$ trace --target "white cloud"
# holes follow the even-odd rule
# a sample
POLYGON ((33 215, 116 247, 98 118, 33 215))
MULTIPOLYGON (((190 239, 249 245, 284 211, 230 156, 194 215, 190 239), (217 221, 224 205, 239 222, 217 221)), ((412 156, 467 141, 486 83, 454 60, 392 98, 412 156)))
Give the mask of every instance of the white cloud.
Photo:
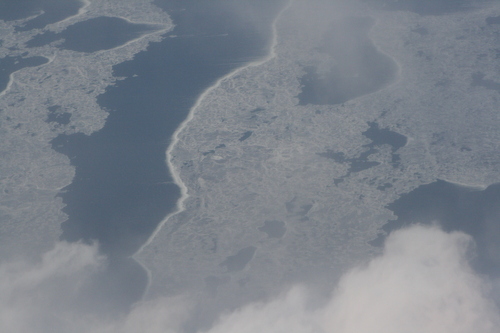
POLYGON ((131 312, 126 317, 106 323, 101 323, 100 327, 94 327, 92 331, 88 331, 88 333, 137 333, 141 332, 154 333, 177 333, 182 331, 181 326, 188 320, 189 310, 186 300, 181 297, 168 299, 162 298, 152 301, 137 304, 131 312))
MULTIPOLYGON (((311 308, 311 297, 305 287, 297 287, 270 302, 251 304, 237 311, 223 316, 207 333, 282 333, 322 332, 329 333, 422 333, 489 333, 500 332, 499 310, 489 297, 490 285, 486 280, 473 272, 467 262, 472 243, 471 238, 461 233, 446 233, 436 228, 418 226, 395 232, 387 240, 384 253, 364 267, 359 267, 344 275, 335 289, 330 300, 325 304, 311 308)), ((125 333, 143 332, 154 333, 177 333, 189 319, 189 306, 183 299, 159 299, 138 304, 125 318, 104 321, 82 316, 78 307, 74 307, 75 297, 79 297, 78 286, 91 272, 104 264, 94 246, 60 243, 52 251, 44 255, 42 262, 31 266, 25 263, 6 264, 0 267, 0 331, 22 333, 40 332, 125 333)))
POLYGON ((499 311, 488 297, 489 285, 472 271, 466 260, 472 241, 469 237, 461 233, 447 234, 437 229, 419 226, 396 232, 387 239, 383 256, 371 261, 366 268, 356 269, 343 277, 332 301, 323 311, 324 327, 344 333, 356 332, 387 333, 406 332, 449 333, 470 332, 500 332, 499 311))
POLYGON ((19 261, 0 265, 0 332, 10 333, 39 332, 70 332, 74 324, 82 320, 79 304, 81 287, 96 270, 104 264, 104 258, 97 255, 97 247, 80 244, 72 244, 61 242, 56 245, 54 249, 44 254, 40 262, 32 263, 19 261))
POLYGON ((306 294, 300 290, 292 290, 285 298, 262 305, 251 305, 222 319, 209 333, 242 332, 302 332, 369 333, 411 333, 415 332, 438 333, 473 333, 500 332, 499 311, 488 297, 489 285, 472 271, 466 260, 472 242, 469 237, 461 233, 447 234, 436 228, 418 226, 393 233, 387 240, 383 255, 374 259, 365 267, 356 269, 344 275, 338 285, 329 303, 319 310, 309 311, 304 307, 306 294))

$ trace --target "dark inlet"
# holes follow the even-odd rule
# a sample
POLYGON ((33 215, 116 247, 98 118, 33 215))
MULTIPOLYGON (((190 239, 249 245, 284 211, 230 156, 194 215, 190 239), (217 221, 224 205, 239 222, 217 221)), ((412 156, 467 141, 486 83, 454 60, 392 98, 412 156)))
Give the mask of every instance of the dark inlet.
MULTIPOLYGON (((61 193, 68 219, 62 226, 63 230, 62 239, 70 241, 84 240, 88 242, 98 240, 103 251, 115 265, 126 265, 122 270, 137 276, 133 281, 145 280, 146 276, 140 267, 124 259, 134 253, 144 243, 164 217, 174 208, 179 196, 179 188, 173 183, 165 162, 165 153, 173 133, 186 116, 199 95, 219 78, 244 63, 263 56, 268 52, 271 22, 282 4, 280 1, 220 1, 204 2, 180 1, 156 1, 157 5, 169 12, 176 26, 172 34, 179 37, 166 38, 161 42, 151 44, 147 51, 137 54, 133 60, 114 66, 114 76, 126 78, 109 87, 98 99, 99 104, 110 112, 105 127, 89 136, 82 134, 60 135, 51 142, 55 150, 68 156, 76 169, 74 180, 61 193), (259 22, 250 22, 242 12, 236 10, 244 5, 256 12, 259 22)), ((108 299, 112 307, 127 307, 138 298, 146 284, 129 283, 115 283, 122 287, 120 299, 113 298, 118 291, 109 292, 108 299)), ((104 285, 111 280, 126 278, 108 271, 99 284, 104 285)))

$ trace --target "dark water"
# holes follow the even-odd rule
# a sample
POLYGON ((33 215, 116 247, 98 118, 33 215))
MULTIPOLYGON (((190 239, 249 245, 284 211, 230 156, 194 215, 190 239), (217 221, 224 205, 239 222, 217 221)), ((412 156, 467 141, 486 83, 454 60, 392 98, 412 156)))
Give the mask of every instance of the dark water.
POLYGON ((349 168, 347 174, 341 178, 336 180, 336 184, 342 182, 345 177, 349 177, 353 173, 357 173, 375 166, 380 165, 380 163, 375 161, 370 161, 369 157, 379 151, 377 148, 383 145, 387 145, 391 146, 392 153, 391 162, 393 167, 396 168, 400 166, 400 159, 399 154, 396 153, 399 149, 405 146, 407 142, 407 138, 403 135, 385 128, 380 128, 377 122, 368 122, 369 129, 362 133, 366 137, 372 141, 372 142, 363 146, 369 149, 355 157, 347 158, 343 152, 337 152, 333 150, 328 150, 325 152, 317 153, 319 156, 331 159, 338 163, 349 163, 349 168))
POLYGON ((257 248, 253 246, 249 246, 240 250, 234 255, 227 257, 225 261, 219 265, 226 267, 229 272, 235 272, 243 270, 246 266, 252 259, 255 253, 257 248))
POLYGON ((410 11, 422 15, 442 15, 466 10, 470 9, 474 1, 468 0, 396 0, 398 1, 390 0, 362 0, 365 2, 373 5, 380 9, 391 10, 410 11))
POLYGON ((498 82, 488 79, 484 79, 485 75, 484 73, 478 72, 473 74, 472 75, 472 81, 471 86, 473 87, 480 86, 478 87, 483 87, 487 89, 494 90, 500 92, 500 82, 498 82))
POLYGON ((30 16, 35 15, 41 11, 42 4, 42 0, 20 0, 16 1, 0 1, 0 20, 10 21, 25 18, 30 16))
POLYGON ((253 133, 253 131, 248 131, 244 133, 239 139, 240 143, 241 142, 249 138, 253 133))
POLYGON ((82 3, 77 0, 4 0, 0 2, 0 19, 8 21, 16 20, 26 18, 32 16, 39 15, 26 22, 23 26, 17 26, 17 31, 24 31, 39 28, 43 28, 48 24, 55 23, 77 14, 79 9, 82 7, 82 3))
POLYGON ((284 236, 286 232, 286 226, 284 222, 282 221, 272 220, 270 221, 265 221, 263 226, 259 227, 258 230, 265 233, 271 238, 280 238, 284 236))
POLYGON ((386 144, 391 146, 392 153, 391 158, 391 162, 394 168, 399 167, 400 163, 400 156, 396 153, 398 149, 404 147, 407 143, 407 137, 399 133, 390 130, 385 128, 379 128, 379 125, 375 122, 369 122, 370 128, 366 131, 362 133, 365 137, 369 138, 372 142, 366 146, 370 148, 369 152, 376 152, 375 147, 386 144))
POLYGON ((51 123, 56 123, 60 125, 65 125, 69 124, 71 117, 71 113, 66 112, 62 111, 61 107, 57 105, 53 105, 55 106, 48 107, 49 113, 47 117, 46 122, 51 123))
MULTIPOLYGON (((114 67, 114 75, 127 78, 119 81, 98 98, 98 103, 110 112, 104 128, 89 136, 81 134, 61 135, 52 141, 53 148, 69 157, 76 168, 74 181, 60 194, 66 206, 63 211, 70 217, 62 224, 63 232, 62 238, 69 241, 86 240, 98 240, 104 252, 116 266, 125 265, 124 271, 135 281, 144 280, 145 274, 140 267, 124 260, 144 243, 164 217, 173 209, 180 194, 165 164, 165 152, 174 131, 185 118, 198 96, 219 78, 247 62, 267 54, 271 23, 283 1, 259 1, 223 0, 206 2, 182 1, 156 1, 157 5, 168 11, 177 27, 171 34, 179 36, 151 44, 147 51, 137 54, 134 59, 114 67), (260 17, 258 22, 251 20, 252 13, 260 17)), ((146 284, 126 283, 128 277, 109 272, 95 283, 102 286, 110 283, 124 288, 107 295, 111 300, 117 294, 122 294, 119 304, 128 305, 137 299, 146 284)))
POLYGON ((330 70, 326 72, 320 72, 314 67, 305 68, 306 73, 301 79, 302 91, 298 96, 300 105, 315 104, 315 105, 340 104, 352 99, 371 93, 376 92, 394 81, 397 73, 398 67, 394 60, 383 53, 379 52, 367 35, 374 22, 371 18, 351 18, 339 23, 334 24, 329 32, 324 37, 324 43, 319 51, 329 55, 332 59, 332 64, 330 70))
POLYGON ((24 58, 19 56, 13 57, 8 56, 0 59, 0 92, 4 91, 7 87, 10 80, 10 74, 11 74, 23 68, 28 67, 33 67, 42 65, 48 62, 47 58, 39 56, 24 58))
POLYGON ((120 18, 112 17, 99 17, 76 23, 68 27, 60 33, 55 33, 50 31, 37 35, 27 43, 27 47, 36 47, 45 45, 57 40, 65 39, 58 47, 64 49, 88 53, 103 50, 114 48, 124 44, 131 40, 139 37, 145 33, 155 30, 155 26, 144 24, 134 24, 120 18))
POLYGON ((405 146, 407 142, 407 138, 403 135, 385 128, 379 128, 378 123, 374 122, 370 122, 367 124, 371 127, 362 134, 369 139, 373 141, 366 146, 371 148, 377 146, 386 144, 391 146, 393 152, 405 146))
POLYGON ((489 25, 496 24, 500 24, 500 16, 493 16, 495 17, 490 17, 486 18, 486 23, 489 25))
POLYGON ((450 183, 443 180, 439 180, 433 183, 421 186, 387 206, 398 218, 394 221, 389 221, 383 228, 387 233, 405 226, 416 223, 429 224, 436 220, 445 231, 462 231, 472 236, 476 242, 477 256, 473 264, 478 271, 498 277, 500 273, 500 184, 494 184, 482 191, 450 183))

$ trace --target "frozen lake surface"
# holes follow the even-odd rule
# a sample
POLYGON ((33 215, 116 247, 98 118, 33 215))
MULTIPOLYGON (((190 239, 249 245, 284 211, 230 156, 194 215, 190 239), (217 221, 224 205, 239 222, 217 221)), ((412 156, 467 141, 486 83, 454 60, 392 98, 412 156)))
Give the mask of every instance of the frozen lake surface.
POLYGON ((296 284, 310 285, 312 294, 325 301, 337 280, 352 266, 362 265, 382 254, 383 242, 402 226, 438 223, 446 232, 461 231, 475 239, 478 257, 471 262, 478 279, 497 279, 500 267, 497 257, 500 217, 498 210, 500 147, 498 39, 500 8, 495 0, 412 0, 308 1, 222 0, 202 2, 159 0, 86 1, 32 0, 0 6, 0 265, 23 257, 34 262, 53 247, 92 252, 90 244, 98 240, 100 254, 105 256, 103 268, 86 268, 77 277, 90 276, 78 291, 53 298, 79 295, 66 308, 77 313, 125 315, 134 303, 136 310, 166 297, 191 297, 194 304, 185 332, 211 327, 220 314, 256 301, 268 301, 296 284))

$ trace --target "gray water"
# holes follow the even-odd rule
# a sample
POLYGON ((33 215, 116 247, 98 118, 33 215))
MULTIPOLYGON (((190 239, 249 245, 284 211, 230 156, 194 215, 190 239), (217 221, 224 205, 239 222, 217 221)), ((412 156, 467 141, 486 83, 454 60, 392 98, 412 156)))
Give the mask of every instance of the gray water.
POLYGON ((228 272, 235 272, 243 270, 253 257, 257 248, 253 246, 249 246, 240 250, 235 254, 226 258, 220 265, 226 267, 228 272))
POLYGON ((479 72, 472 74, 472 81, 471 86, 474 87, 483 87, 487 89, 494 90, 498 92, 500 92, 500 80, 499 82, 489 79, 485 79, 486 74, 479 72))
POLYGON ((77 0, 4 0, 0 2, 0 20, 11 21, 33 17, 24 24, 16 27, 16 31, 27 31, 32 29, 43 28, 48 24, 55 23, 77 14, 79 9, 83 6, 82 2, 77 0))
POLYGON ((286 232, 286 226, 284 222, 275 220, 271 220, 269 221, 265 221, 263 226, 259 227, 258 230, 265 233, 271 238, 280 238, 284 236, 286 232))
POLYGON ((374 6, 379 9, 390 10, 408 11, 416 13, 420 15, 442 15, 456 12, 469 10, 475 1, 467 0, 362 0, 365 2, 374 6))
POLYGON ((55 41, 62 41, 56 46, 63 49, 89 53, 114 48, 124 44, 131 40, 135 39, 146 33, 156 30, 154 26, 145 24, 134 24, 120 18, 103 16, 76 23, 68 27, 60 33, 56 33, 49 31, 37 35, 27 43, 27 47, 36 47, 43 46, 55 41))
POLYGON ((490 17, 486 18, 486 23, 489 25, 496 24, 500 24, 500 16, 496 16, 494 17, 490 17))
MULTIPOLYGON (((334 160, 337 163, 345 163, 349 164, 349 168, 347 174, 340 178, 333 180, 336 185, 344 181, 344 178, 348 177, 353 173, 360 172, 379 165, 381 163, 374 161, 370 161, 368 157, 379 152, 378 148, 383 145, 389 145, 391 148, 391 163, 394 168, 398 168, 400 165, 400 157, 397 151, 406 145, 407 141, 406 136, 386 128, 380 128, 377 122, 368 122, 369 128, 362 134, 373 142, 368 143, 362 147, 368 148, 358 156, 350 158, 346 157, 344 153, 329 149, 325 152, 317 153, 319 156, 334 160)), ((384 186, 381 190, 385 189, 384 186)))

